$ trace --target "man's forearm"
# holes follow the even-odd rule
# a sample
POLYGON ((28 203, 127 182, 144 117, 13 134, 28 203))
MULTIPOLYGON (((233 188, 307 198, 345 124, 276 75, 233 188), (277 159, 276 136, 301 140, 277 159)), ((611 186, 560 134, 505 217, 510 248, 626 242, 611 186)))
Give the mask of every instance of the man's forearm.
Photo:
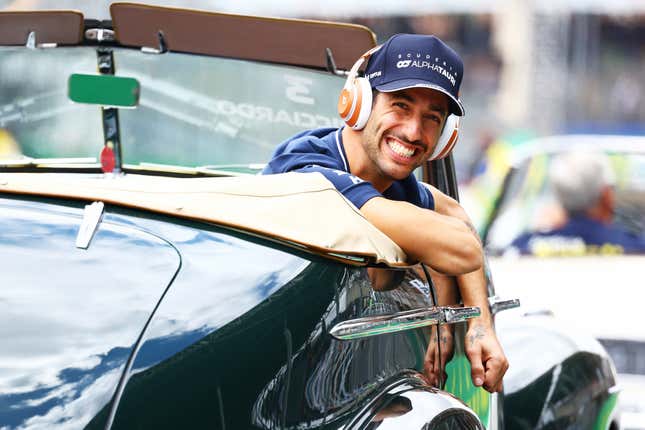
POLYGON ((481 316, 469 320, 469 326, 473 326, 477 324, 482 324, 488 327, 492 326, 492 320, 489 307, 487 286, 483 268, 467 274, 461 275, 456 277, 463 303, 466 306, 476 306, 480 308, 481 312, 481 316))
MULTIPOLYGON (((469 320, 469 326, 480 324, 485 324, 487 327, 492 325, 488 302, 488 294, 483 264, 478 270, 468 273, 456 276, 457 281, 464 306, 478 306, 481 310, 481 316, 477 318, 469 320)), ((458 202, 435 188, 426 184, 434 196, 437 212, 454 218, 462 222, 467 228, 478 242, 481 243, 478 233, 464 209, 458 202)))
MULTIPOLYGON (((459 286, 463 302, 465 306, 478 306, 481 311, 480 317, 470 320, 469 325, 471 327, 477 324, 483 324, 489 327, 493 324, 490 312, 488 298, 488 292, 485 271, 486 260, 485 257, 481 268, 473 272, 457 276, 457 282, 459 286)), ((481 244, 479 236, 470 219, 462 220, 481 244)))
POLYGON ((411 259, 422 262, 442 273, 453 275, 468 273, 481 268, 482 262, 482 252, 480 244, 461 220, 426 209, 421 208, 406 202, 389 200, 381 197, 375 197, 366 202, 360 209, 361 213, 374 225, 402 248, 411 259))

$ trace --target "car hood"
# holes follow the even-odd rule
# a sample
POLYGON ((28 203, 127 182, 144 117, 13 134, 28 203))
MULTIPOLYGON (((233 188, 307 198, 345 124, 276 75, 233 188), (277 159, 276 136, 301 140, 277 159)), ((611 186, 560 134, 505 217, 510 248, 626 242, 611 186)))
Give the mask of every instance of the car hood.
POLYGON ((513 257, 502 257, 490 258, 489 262, 494 278, 496 293, 501 296, 518 297, 522 305, 517 311, 523 313, 550 310, 566 327, 584 330, 599 339, 624 339, 645 341, 645 331, 635 318, 642 314, 645 294, 642 290, 641 279, 645 265, 645 256, 594 256, 563 258, 513 257))

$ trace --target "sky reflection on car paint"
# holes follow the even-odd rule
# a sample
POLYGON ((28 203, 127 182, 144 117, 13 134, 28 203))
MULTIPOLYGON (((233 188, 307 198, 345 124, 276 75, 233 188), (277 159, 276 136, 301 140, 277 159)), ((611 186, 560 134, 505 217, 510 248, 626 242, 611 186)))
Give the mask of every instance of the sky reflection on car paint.
POLYGON ((170 228, 166 225, 164 233, 181 251, 184 266, 157 312, 147 331, 145 340, 133 366, 133 372, 139 372, 173 355, 251 309, 299 274, 311 263, 307 260, 278 250, 268 248, 218 233, 182 228, 170 228), (195 236, 186 235, 186 230, 194 230, 195 236))
POLYGON ((2 361, 0 365, 0 409, 6 426, 48 427, 40 420, 47 416, 55 417, 58 424, 68 426, 67 419, 92 415, 110 398, 116 380, 142 325, 178 266, 178 255, 167 243, 141 231, 103 222, 88 251, 76 249, 74 242, 80 219, 80 209, 65 208, 59 211, 48 205, 50 212, 44 218, 41 204, 36 212, 27 205, 13 205, 13 201, 4 199, 2 211, 6 214, 2 236, 5 245, 0 252, 0 262, 12 262, 1 270, 5 281, 0 292, 4 309, 0 314, 0 338, 4 339, 2 361), (101 401, 92 402, 85 396, 88 392, 101 401), (84 404, 80 415, 73 404, 84 404), (152 252, 155 257, 146 259, 141 256, 152 252), (126 267, 129 276, 118 269, 126 267))
MULTIPOLYGON (((77 428, 85 424, 109 401, 137 335, 177 266, 175 252, 166 242, 119 222, 127 217, 106 217, 87 252, 74 248, 74 240, 81 217, 79 208, 42 209, 42 205, 9 202, 2 210, 10 216, 3 228, 2 239, 7 246, 2 248, 1 262, 12 261, 12 266, 3 270, 5 282, 0 294, 0 307, 6 308, 0 315, 0 338, 4 338, 3 359, 0 368, 0 408, 3 418, 2 427, 49 428, 77 428)), ((306 261, 278 251, 263 252, 256 258, 248 258, 258 246, 220 234, 165 225, 164 232, 177 237, 189 260, 185 262, 186 278, 178 277, 180 288, 191 288, 182 306, 174 301, 172 312, 155 321, 135 364, 141 370, 186 347, 260 302, 288 279, 296 275, 306 261), (195 269, 202 267, 228 268, 242 265, 241 271, 220 271, 228 274, 215 284, 202 282, 208 275, 195 269), (294 271, 293 260, 300 262, 294 271), (221 288, 229 284, 236 288, 221 288)))

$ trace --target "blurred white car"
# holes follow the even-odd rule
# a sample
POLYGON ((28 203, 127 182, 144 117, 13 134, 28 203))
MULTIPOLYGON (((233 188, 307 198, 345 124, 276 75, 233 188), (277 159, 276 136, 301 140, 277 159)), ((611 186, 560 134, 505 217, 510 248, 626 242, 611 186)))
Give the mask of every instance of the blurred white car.
POLYGON ((498 323, 502 324, 517 317, 511 314, 551 314, 565 327, 590 333, 603 344, 614 360, 619 377, 623 429, 645 428, 645 332, 641 320, 645 295, 643 276, 645 272, 645 254, 621 254, 614 248, 598 249, 591 255, 554 255, 536 256, 518 255, 510 245, 523 232, 549 229, 563 213, 558 207, 548 176, 550 164, 556 155, 567 151, 600 152, 606 154, 615 175, 616 208, 614 222, 635 235, 642 237, 645 231, 645 137, 570 135, 537 139, 518 146, 511 157, 511 165, 488 220, 484 224, 482 234, 489 256, 489 263, 495 276, 495 287, 498 295, 520 297, 522 307, 499 316, 498 323))

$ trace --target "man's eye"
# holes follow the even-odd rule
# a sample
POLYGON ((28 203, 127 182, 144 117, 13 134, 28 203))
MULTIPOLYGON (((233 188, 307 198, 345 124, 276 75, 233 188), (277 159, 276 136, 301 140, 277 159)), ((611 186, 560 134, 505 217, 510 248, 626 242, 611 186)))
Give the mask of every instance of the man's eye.
POLYGON ((441 123, 441 119, 439 116, 435 115, 427 115, 424 117, 428 120, 430 120, 437 123, 441 123))
POLYGON ((407 109, 407 104, 402 102, 395 102, 393 105, 399 108, 403 109, 407 109))

